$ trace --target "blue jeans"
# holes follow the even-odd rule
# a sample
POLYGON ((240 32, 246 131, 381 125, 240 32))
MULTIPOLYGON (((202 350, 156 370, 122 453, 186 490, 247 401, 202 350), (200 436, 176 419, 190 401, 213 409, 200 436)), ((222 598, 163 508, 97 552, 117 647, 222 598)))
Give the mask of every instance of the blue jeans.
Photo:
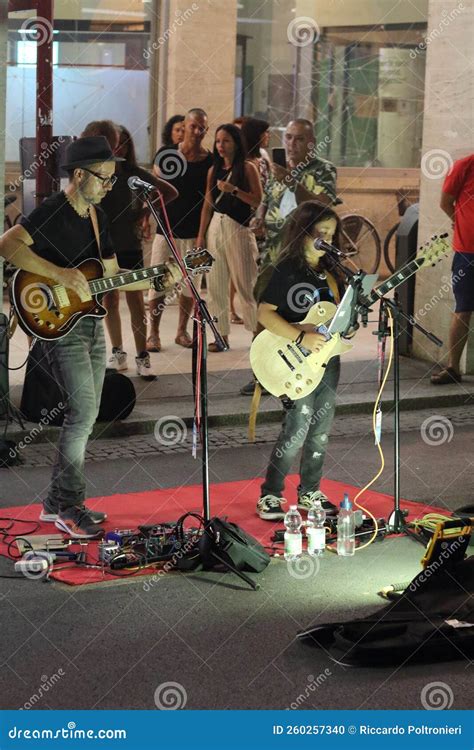
POLYGON ((60 434, 47 502, 61 510, 84 503, 86 490, 84 467, 86 446, 98 414, 106 366, 105 340, 102 320, 91 318, 85 318, 77 324, 73 331, 62 339, 52 342, 43 342, 42 347, 52 373, 61 389, 65 406, 64 411, 64 420, 60 434))
POLYGON ((261 487, 261 496, 270 494, 281 498, 284 488, 285 479, 300 449, 302 449, 300 465, 300 483, 297 494, 302 495, 319 489, 328 442, 328 438, 335 411, 336 392, 340 373, 340 357, 334 357, 328 364, 323 379, 317 388, 309 395, 292 403, 291 408, 286 409, 280 434, 272 452, 264 483, 261 487))

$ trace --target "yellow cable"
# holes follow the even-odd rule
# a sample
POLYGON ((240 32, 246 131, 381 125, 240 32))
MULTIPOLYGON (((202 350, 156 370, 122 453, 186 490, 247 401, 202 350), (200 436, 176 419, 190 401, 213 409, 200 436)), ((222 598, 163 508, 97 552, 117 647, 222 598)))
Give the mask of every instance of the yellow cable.
POLYGON ((386 384, 391 368, 393 359, 394 342, 393 329, 393 317, 390 308, 386 307, 389 319, 390 333, 390 347, 389 360, 387 368, 375 402, 372 418, 372 424, 374 435, 376 439, 376 445, 379 452, 381 463, 380 469, 374 477, 358 492, 353 501, 354 505, 366 513, 374 522, 374 531, 370 539, 364 544, 356 548, 356 551, 360 551, 369 546, 375 539, 378 533, 378 524, 376 518, 372 513, 357 502, 358 498, 368 489, 372 486, 375 481, 380 477, 384 470, 385 466, 384 454, 377 436, 376 423, 376 417, 378 408, 384 388, 386 384))

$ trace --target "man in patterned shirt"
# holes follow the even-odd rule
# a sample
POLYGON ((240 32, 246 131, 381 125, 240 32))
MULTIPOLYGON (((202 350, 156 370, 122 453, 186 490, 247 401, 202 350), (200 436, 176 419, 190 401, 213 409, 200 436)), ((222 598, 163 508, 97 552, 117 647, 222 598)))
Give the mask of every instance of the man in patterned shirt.
POLYGON ((336 194, 336 168, 332 163, 318 156, 314 138, 314 125, 307 119, 296 119, 287 126, 284 137, 287 167, 285 168, 276 164, 272 164, 272 175, 266 185, 259 217, 264 223, 266 233, 265 254, 265 265, 275 262, 278 256, 287 216, 301 203, 308 200, 316 200, 325 205, 334 205, 338 202, 336 194))
MULTIPOLYGON (((310 200, 319 202, 323 205, 335 205, 339 202, 336 193, 336 169, 333 164, 317 155, 317 148, 314 142, 314 126, 308 119, 299 118, 290 122, 285 130, 284 141, 287 168, 272 163, 272 174, 265 185, 263 201, 258 210, 254 226, 256 233, 265 232, 265 243, 261 258, 260 271, 254 291, 255 296, 258 303, 269 281, 279 254, 287 218, 300 203, 310 200)), ((241 388, 241 395, 252 395, 256 386, 253 379, 241 388)))

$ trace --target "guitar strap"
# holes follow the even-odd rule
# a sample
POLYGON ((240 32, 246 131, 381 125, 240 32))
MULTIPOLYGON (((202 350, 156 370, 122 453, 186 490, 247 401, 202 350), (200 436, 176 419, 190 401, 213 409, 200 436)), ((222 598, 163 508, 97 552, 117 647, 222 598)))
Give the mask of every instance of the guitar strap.
POLYGON ((99 229, 97 213, 94 205, 91 204, 90 209, 90 216, 93 227, 95 237, 98 249, 99 254, 99 258, 102 262, 101 246, 100 243, 100 233, 99 229))
POLYGON ((340 304, 340 294, 338 286, 336 281, 334 277, 328 272, 326 272, 326 277, 330 291, 332 292, 336 305, 340 304))

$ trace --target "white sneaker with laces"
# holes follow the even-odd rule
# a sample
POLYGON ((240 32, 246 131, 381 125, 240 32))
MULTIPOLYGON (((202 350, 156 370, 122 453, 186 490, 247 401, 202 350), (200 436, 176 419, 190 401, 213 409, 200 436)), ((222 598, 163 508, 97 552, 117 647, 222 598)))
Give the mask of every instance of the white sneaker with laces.
POLYGON ((109 360, 108 365, 109 369, 113 369, 117 371, 117 372, 124 371, 128 369, 127 357, 127 353, 119 349, 114 348, 112 351, 112 354, 109 360))
POLYGON ((137 369, 137 374, 141 377, 146 380, 155 380, 157 376, 151 372, 151 365, 150 358, 149 354, 145 354, 135 358, 136 365, 137 369))
POLYGON ((262 520, 282 520, 285 516, 285 512, 281 506, 287 501, 280 497, 270 495, 262 496, 257 503, 257 513, 262 520))

